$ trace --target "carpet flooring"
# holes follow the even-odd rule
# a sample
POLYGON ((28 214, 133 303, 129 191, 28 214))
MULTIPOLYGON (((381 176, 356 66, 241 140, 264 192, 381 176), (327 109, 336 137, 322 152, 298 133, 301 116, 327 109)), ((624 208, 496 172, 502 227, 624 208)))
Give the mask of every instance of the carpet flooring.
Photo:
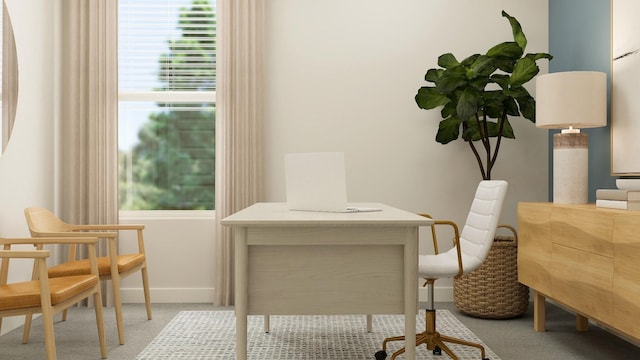
MULTIPOLYGON (((399 315, 377 315, 373 317, 373 333, 366 333, 366 316, 331 315, 333 316, 272 316, 270 324, 271 332, 267 335, 263 330, 263 316, 249 316, 248 321, 248 359, 295 360, 313 359, 318 360, 346 360, 373 359, 373 354, 380 349, 382 340, 391 334, 400 335, 404 329, 404 317, 399 315)), ((231 311, 181 311, 135 359, 139 360, 188 359, 235 359, 235 314, 231 311)), ((480 343, 480 339, 467 328, 448 310, 438 310, 437 327, 441 333, 480 343)), ((478 349, 451 344, 451 349, 462 359, 480 359, 480 353, 478 349)), ((423 345, 417 350, 417 359, 441 359, 444 357, 434 355, 423 345)), ((403 346, 403 342, 389 343, 389 354, 403 346)), ((492 360, 499 360, 495 353, 485 345, 486 356, 492 360)), ((418 329, 424 328, 424 317, 421 313, 417 318, 418 329)))

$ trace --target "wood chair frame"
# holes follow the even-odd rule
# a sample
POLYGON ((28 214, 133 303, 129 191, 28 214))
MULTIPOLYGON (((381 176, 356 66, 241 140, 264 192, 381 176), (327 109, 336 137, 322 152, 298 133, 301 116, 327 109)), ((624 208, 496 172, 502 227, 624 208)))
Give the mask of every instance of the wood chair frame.
MULTIPOLYGON (((143 288, 148 321, 152 319, 152 315, 148 274, 143 233, 144 225, 134 224, 76 225, 63 222, 47 209, 33 207, 25 209, 25 216, 32 237, 73 236, 94 236, 108 241, 108 256, 98 258, 99 267, 101 280, 111 280, 112 284, 113 297, 119 342, 122 346, 125 342, 120 284, 120 280, 140 270, 142 276, 143 288), (118 254, 117 243, 119 238, 118 231, 137 231, 138 254, 118 254), (121 270, 122 262, 130 255, 139 255, 137 265, 121 270), (99 265, 108 261, 108 267, 99 265)), ((78 255, 77 246, 69 246, 68 262, 76 261, 78 255)), ((54 268, 49 271, 50 276, 58 276, 54 268)), ((66 319, 66 313, 63 313, 63 319, 66 319)))
MULTIPOLYGON (((30 319, 32 315, 38 313, 42 314, 45 339, 45 347, 48 360, 53 360, 57 359, 53 320, 53 315, 66 309, 84 299, 92 296, 95 303, 95 313, 101 354, 101 358, 107 358, 107 353, 102 302, 95 245, 98 239, 87 237, 67 237, 65 238, 38 238, 8 239, 0 238, 0 244, 3 245, 0 255, 2 262, 0 266, 0 289, 5 290, 7 294, 17 291, 22 295, 34 295, 39 293, 40 301, 38 305, 32 304, 22 306, 19 304, 0 306, 0 328, 2 324, 2 317, 8 316, 25 315, 30 319), (50 250, 12 250, 10 246, 20 244, 31 244, 40 249, 43 245, 62 244, 86 244, 89 259, 90 273, 86 275, 63 277, 49 280, 46 260, 50 255, 50 250), (8 284, 9 259, 28 258, 34 259, 34 280, 8 284)), ((22 343, 28 343, 31 322, 25 322, 22 343)), ((2 299, 2 292, 0 292, 0 302, 2 299)))

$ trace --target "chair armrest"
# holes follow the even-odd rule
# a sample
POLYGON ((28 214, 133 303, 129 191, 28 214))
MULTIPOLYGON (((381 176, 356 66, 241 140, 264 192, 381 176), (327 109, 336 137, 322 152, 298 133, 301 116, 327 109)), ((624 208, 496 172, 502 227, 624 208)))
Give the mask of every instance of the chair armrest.
POLYGON ((50 256, 50 250, 0 250, 0 258, 46 258, 50 256))
POLYGON ((85 231, 89 230, 93 231, 98 230, 104 231, 119 230, 141 230, 145 228, 145 225, 137 224, 109 224, 99 225, 95 224, 93 225, 72 225, 73 231, 85 231))
POLYGON ((53 244, 94 244, 98 241, 98 237, 87 237, 85 233, 85 235, 81 237, 66 236, 62 237, 47 237, 25 238, 0 238, 0 244, 4 245, 21 244, 27 244, 36 245, 40 244, 44 245, 53 244))
POLYGON ((5 244, 4 250, 0 250, 0 266, 0 285, 2 286, 7 284, 8 277, 9 263, 10 259, 16 259, 20 258, 25 259, 34 259, 34 277, 36 268, 39 262, 41 262, 46 270, 46 264, 45 259, 50 256, 50 250, 10 250, 10 244, 5 244))
MULTIPOLYGON (((91 235, 96 234, 96 231, 115 230, 134 230, 137 232, 138 252, 144 255, 145 251, 143 231, 146 225, 136 224, 108 224, 102 225, 98 224, 88 225, 73 225, 72 230, 73 231, 78 233, 91 234, 91 235)), ((110 247, 110 253, 115 253, 115 247, 113 248, 110 247)))
POLYGON ((58 238, 69 237, 78 237, 76 238, 85 237, 111 238, 115 238, 119 235, 115 232, 90 232, 92 233, 84 232, 38 232, 38 238, 45 237, 50 237, 48 238, 54 237, 58 238))
MULTIPOLYGON (((99 239, 98 237, 88 237, 86 236, 80 237, 68 236, 63 237, 48 237, 26 238, 0 238, 0 244, 4 245, 0 252, 8 253, 20 253, 24 254, 38 252, 46 253, 46 256, 29 256, 36 259, 45 259, 51 253, 47 250, 42 250, 42 245, 55 244, 86 244, 87 248, 90 267, 92 274, 98 275, 97 256, 95 246, 99 239), (37 247, 36 250, 10 250, 10 245, 20 245, 29 244, 37 247)), ((34 263, 34 267, 33 278, 36 279, 43 274, 46 274, 46 265, 43 260, 41 264, 34 263)), ((8 271, 8 260, 1 263, 0 270, 0 283, 6 284, 8 271)), ((13 256, 0 256, 0 258, 10 258, 13 256)), ((19 256, 22 257, 30 257, 28 256, 19 256)))
MULTIPOLYGON (((458 262, 458 267, 459 271, 456 277, 462 276, 463 272, 463 268, 461 252, 460 239, 460 234, 459 229, 456 223, 452 221, 448 220, 435 220, 431 226, 432 237, 434 249, 435 254, 439 254, 437 237, 436 230, 436 226, 443 225, 452 227, 454 234, 453 244, 456 249, 458 262)), ((420 215, 432 219, 431 215, 425 214, 418 214, 420 215)))

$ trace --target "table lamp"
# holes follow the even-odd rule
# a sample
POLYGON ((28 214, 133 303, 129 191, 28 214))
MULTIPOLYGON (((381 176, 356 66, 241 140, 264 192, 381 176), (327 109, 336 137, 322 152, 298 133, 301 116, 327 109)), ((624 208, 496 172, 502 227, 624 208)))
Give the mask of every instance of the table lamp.
POLYGON ((601 127, 606 125, 607 115, 607 89, 606 74, 602 72, 586 71, 555 72, 538 76, 536 82, 536 126, 540 128, 557 129, 562 129, 561 133, 553 134, 553 202, 559 204, 583 204, 588 202, 588 134, 579 132, 581 128, 601 127))

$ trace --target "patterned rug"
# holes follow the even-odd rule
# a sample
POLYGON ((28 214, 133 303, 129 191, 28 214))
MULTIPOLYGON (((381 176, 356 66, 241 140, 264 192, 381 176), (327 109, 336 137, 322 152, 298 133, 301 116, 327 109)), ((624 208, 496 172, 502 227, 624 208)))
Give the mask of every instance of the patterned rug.
MULTIPOLYGON (((381 349, 381 342, 387 336, 401 335, 404 330, 404 317, 400 315, 374 315, 373 320, 373 333, 366 333, 366 319, 365 315, 355 316, 334 315, 330 316, 272 316, 270 323, 271 332, 267 335, 263 330, 263 316, 248 316, 248 359, 273 360, 374 360, 374 353, 381 349)), ((231 311, 185 311, 179 313, 136 358, 136 360, 181 359, 235 359, 235 314, 231 311)), ((448 310, 437 310, 437 328, 441 333, 476 342, 483 343, 448 310)), ((451 349, 462 359, 480 360, 480 353, 477 349, 452 344, 451 349)), ((417 348, 417 359, 448 359, 448 355, 436 356, 424 346, 417 348)), ((403 342, 389 343, 388 354, 403 346, 403 342)), ((418 330, 425 328, 423 311, 417 318, 418 330)), ((485 345, 486 356, 493 360, 500 359, 485 345)), ((397 358, 404 359, 404 355, 397 358)))

